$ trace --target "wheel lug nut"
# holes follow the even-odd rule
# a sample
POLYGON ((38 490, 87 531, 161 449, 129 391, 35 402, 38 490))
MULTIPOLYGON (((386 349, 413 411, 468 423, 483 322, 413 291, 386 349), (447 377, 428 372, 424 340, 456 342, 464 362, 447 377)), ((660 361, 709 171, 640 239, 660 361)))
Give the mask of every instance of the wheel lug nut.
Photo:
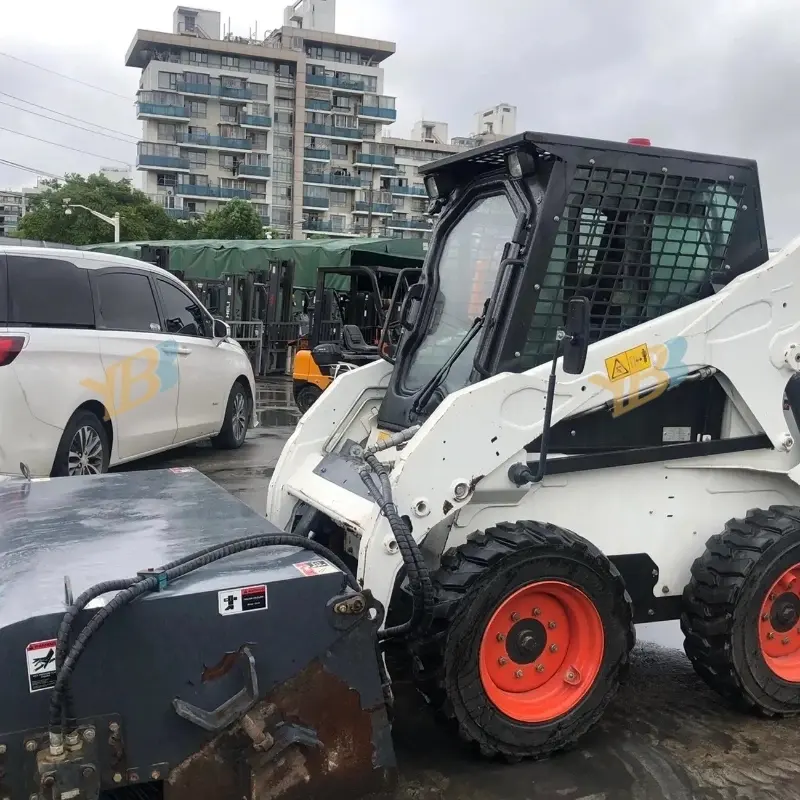
POLYGON ((537 607, 533 609, 533 615, 536 616, 540 616, 541 614, 541 609, 537 607))
POLYGON ((571 671, 569 671, 566 676, 569 681, 570 679, 570 681, 575 679, 575 673, 571 671))
POLYGON ((774 639, 774 633, 771 631, 767 633, 767 639, 771 640, 774 639))
POLYGON ((504 634, 502 633, 498 633, 496 637, 497 641, 499 642, 503 642, 505 639, 506 638, 504 634))
POLYGON ((543 672, 545 668, 543 664, 538 664, 536 667, 536 671, 539 673, 543 672))
POLYGON ((516 670, 515 673, 515 678, 522 678, 524 673, 523 672, 522 670, 516 670))
POLYGON ((498 660, 498 664, 501 666, 505 665, 507 663, 507 659, 504 657, 500 657, 498 660))
POLYGON ((768 621, 769 617, 769 614, 766 613, 761 616, 762 621, 768 621))
POLYGON ((558 651, 558 646, 555 644, 551 644, 549 650, 550 648, 550 652, 555 653, 558 651))
POLYGON ((768 598, 770 601, 774 600, 776 596, 774 593, 770 593, 768 596, 768 598))
POLYGON ((548 624, 548 628, 550 629, 554 629, 558 626, 557 625, 555 621, 550 621, 548 624))
POLYGON ((511 620, 515 622, 519 620, 521 615, 517 612, 513 612, 511 615, 511 620))
POLYGON ((789 637, 784 637, 782 640, 782 644, 785 644, 783 645, 789 644, 790 640, 789 637))

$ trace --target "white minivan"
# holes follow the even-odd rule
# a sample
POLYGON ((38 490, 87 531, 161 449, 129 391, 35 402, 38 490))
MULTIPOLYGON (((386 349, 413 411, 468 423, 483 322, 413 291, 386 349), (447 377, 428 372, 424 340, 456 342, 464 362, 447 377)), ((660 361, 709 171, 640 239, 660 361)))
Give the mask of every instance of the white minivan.
POLYGON ((249 426, 256 424, 254 411, 255 385, 251 363, 223 320, 215 320, 183 283, 163 269, 132 259, 77 250, 0 246, 0 474, 19 474, 23 463, 34 477, 103 473, 114 465, 207 438, 220 448, 233 449, 242 446, 249 426))

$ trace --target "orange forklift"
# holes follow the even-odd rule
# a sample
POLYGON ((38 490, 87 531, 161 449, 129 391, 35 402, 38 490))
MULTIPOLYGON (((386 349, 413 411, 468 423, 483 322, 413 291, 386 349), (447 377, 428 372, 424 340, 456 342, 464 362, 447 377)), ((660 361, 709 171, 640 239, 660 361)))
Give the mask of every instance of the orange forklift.
POLYGON ((305 310, 310 319, 308 349, 299 350, 293 359, 293 396, 298 409, 304 414, 341 371, 357 368, 382 357, 391 359, 400 336, 400 309, 409 289, 420 278, 420 267, 349 266, 318 268, 316 289, 305 310))

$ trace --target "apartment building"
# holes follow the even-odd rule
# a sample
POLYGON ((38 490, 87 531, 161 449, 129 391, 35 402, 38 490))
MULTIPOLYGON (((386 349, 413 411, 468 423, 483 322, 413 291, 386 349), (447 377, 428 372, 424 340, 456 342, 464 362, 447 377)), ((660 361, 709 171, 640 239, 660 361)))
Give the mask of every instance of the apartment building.
POLYGON ((13 236, 17 229, 20 218, 25 214, 28 208, 30 197, 42 191, 44 186, 39 178, 36 186, 15 190, 10 189, 6 190, 0 189, 0 237, 13 236))
POLYGON ((363 179, 372 175, 374 163, 361 164, 361 154, 370 155, 370 143, 377 139, 381 122, 394 120, 394 98, 382 97, 383 77, 382 62, 396 51, 393 43, 340 35, 334 32, 335 0, 305 0, 287 8, 283 19, 287 24, 261 39, 252 34, 244 38, 223 30, 220 12, 179 6, 174 11, 172 33, 138 30, 126 54, 126 65, 142 70, 136 112, 144 127, 137 153, 137 168, 144 173, 143 190, 176 218, 188 218, 216 208, 233 198, 247 199, 255 206, 265 226, 275 227, 285 236, 299 236, 306 209, 313 211, 331 206, 331 190, 343 189, 348 195, 348 210, 356 211, 355 195, 363 179), (309 30, 301 26, 311 22, 328 30, 309 30))
POLYGON ((253 31, 245 38, 223 29, 220 12, 180 6, 174 10, 172 32, 137 31, 126 57, 126 65, 142 70, 136 108, 144 129, 137 153, 137 167, 143 174, 143 190, 177 219, 187 219, 217 208, 234 197, 252 202, 265 226, 276 228, 283 237, 300 238, 304 235, 425 237, 432 224, 424 215, 427 194, 416 169, 422 164, 513 132, 517 109, 505 103, 476 115, 476 135, 448 141, 447 123, 422 121, 415 125, 410 140, 389 137, 385 128, 397 119, 396 98, 384 94, 384 63, 397 49, 392 42, 342 35, 335 31, 336 0, 299 0, 285 9, 283 26, 260 38, 253 31))

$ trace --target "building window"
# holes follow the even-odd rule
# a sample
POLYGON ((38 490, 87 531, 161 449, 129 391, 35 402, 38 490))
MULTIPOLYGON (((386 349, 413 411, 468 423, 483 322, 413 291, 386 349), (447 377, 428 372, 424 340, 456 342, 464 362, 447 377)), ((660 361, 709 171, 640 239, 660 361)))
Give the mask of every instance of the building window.
POLYGON ((187 104, 187 108, 189 109, 189 116, 195 118, 206 118, 207 114, 207 103, 204 101, 193 101, 187 104))
POLYGON ((231 56, 221 55, 221 68, 228 68, 239 69, 239 58, 236 56, 231 56))
POLYGON ((184 73, 186 83, 200 85, 210 85, 211 81, 210 76, 205 73, 187 72, 184 73))
POLYGON ((348 208, 348 193, 343 191, 330 191, 330 203, 331 207, 342 208, 348 208))
POLYGON ((160 89, 170 90, 169 89, 175 90, 177 87, 178 74, 173 72, 158 72, 158 85, 160 89))
POLYGON ((220 116, 221 122, 236 124, 238 121, 238 107, 234 105, 220 104, 220 116))
POLYGON ((347 160, 348 153, 346 144, 337 142, 331 142, 330 146, 331 152, 332 157, 341 160, 347 160))
POLYGON ((256 133, 248 130, 246 138, 250 141, 252 150, 267 150, 268 134, 264 133, 256 133))
POLYGON ((189 51, 189 64, 197 64, 208 65, 208 53, 195 51, 189 51))
POLYGON ((330 218, 331 223, 331 227, 333 231, 343 232, 345 228, 346 217, 344 215, 340 215, 331 215, 330 218))
POLYGON ((157 186, 162 187, 173 187, 177 186, 178 180, 177 181, 178 176, 173 173, 157 173, 157 186))
POLYGON ((251 82, 248 87, 251 90, 253 99, 264 102, 268 101, 268 86, 264 84, 254 83, 251 82))
POLYGON ((183 157, 187 157, 190 163, 190 167, 195 168, 205 168, 207 165, 207 153, 204 151, 187 151, 183 157))
POLYGON ((160 122, 157 125, 157 138, 160 140, 175 141, 177 129, 175 124, 160 122))

